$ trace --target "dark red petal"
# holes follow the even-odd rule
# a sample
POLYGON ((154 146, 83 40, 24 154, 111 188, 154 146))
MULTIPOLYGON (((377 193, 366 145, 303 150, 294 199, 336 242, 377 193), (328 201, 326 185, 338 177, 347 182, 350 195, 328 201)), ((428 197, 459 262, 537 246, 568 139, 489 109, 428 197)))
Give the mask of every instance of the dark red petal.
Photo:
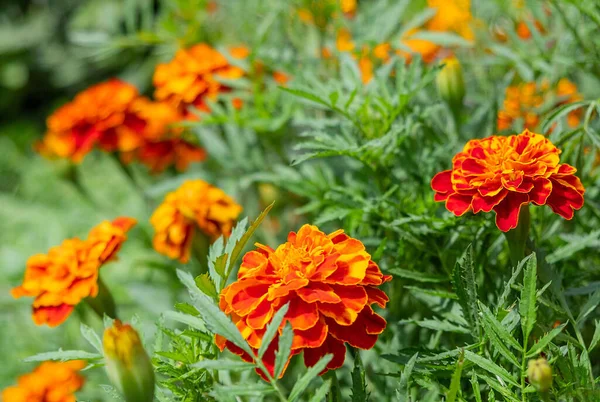
POLYGON ((323 374, 329 370, 333 370, 342 366, 345 360, 346 348, 343 342, 340 341, 329 335, 319 348, 304 349, 304 362, 307 367, 313 367, 325 354, 333 354, 333 357, 326 367, 319 375, 323 374))
POLYGON ((518 223, 519 214, 521 206, 528 203, 529 199, 528 195, 526 194, 514 192, 509 192, 502 202, 495 206, 494 210, 496 213, 496 225, 501 231, 506 232, 517 227, 518 223))

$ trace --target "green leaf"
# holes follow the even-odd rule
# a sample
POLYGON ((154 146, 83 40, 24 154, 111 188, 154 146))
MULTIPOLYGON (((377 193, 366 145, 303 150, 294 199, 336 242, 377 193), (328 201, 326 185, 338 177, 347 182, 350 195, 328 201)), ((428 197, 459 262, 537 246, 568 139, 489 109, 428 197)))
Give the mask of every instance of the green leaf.
POLYGON ((40 353, 23 359, 24 362, 40 362, 50 360, 58 360, 62 361, 77 360, 92 360, 101 359, 102 355, 98 353, 91 353, 86 351, 80 350, 69 350, 63 351, 61 348, 57 351, 40 353))
POLYGON ((492 313, 487 306, 480 302, 479 301, 479 306, 481 311, 483 322, 487 323, 488 327, 496 333, 499 337, 501 339, 517 350, 521 350, 522 347, 513 336, 505 326, 500 323, 492 313))
POLYGON ((449 390, 447 394, 447 402, 455 402, 458 392, 460 388, 460 384, 463 367, 464 361, 464 357, 462 353, 457 360, 455 371, 452 376, 451 382, 449 390))
POLYGON ((448 282, 449 280, 448 278, 440 275, 430 274, 425 273, 418 271, 414 271, 398 268, 393 268, 389 271, 396 276, 407 279, 415 280, 415 281, 427 283, 439 283, 448 282))
POLYGON ((511 374, 503 368, 499 366, 495 363, 485 358, 470 351, 466 350, 464 351, 466 359, 470 361, 478 366, 483 369, 499 377, 507 383, 511 384, 518 387, 519 385, 511 374))
POLYGON ((482 402, 482 400, 479 383, 477 377, 476 372, 472 371, 470 382, 472 386, 473 392, 476 402, 482 402))
POLYGON ((582 308, 579 315, 576 320, 577 325, 582 325, 585 321, 587 317, 591 312, 595 311, 597 307, 600 302, 600 288, 591 296, 586 303, 582 308))
POLYGON ((474 266, 472 254, 472 247, 469 245, 462 256, 457 262, 453 271, 453 281, 454 289, 458 297, 459 303, 462 308, 465 318, 469 323, 472 329, 476 331, 475 336, 479 333, 478 327, 477 302, 478 298, 477 293, 477 285, 475 277, 474 266))
POLYGON ((418 353, 415 353, 411 358, 407 364, 402 372, 399 384, 397 391, 399 402, 410 402, 410 380, 414 366, 418 358, 418 353))
POLYGON ((284 327, 279 339, 278 349, 276 353, 275 366, 274 372, 275 374, 274 378, 279 378, 283 371, 291 353, 291 348, 294 334, 291 326, 288 321, 284 327))
POLYGON ((596 346, 600 340, 600 320, 596 320, 595 323, 595 331, 591 342, 589 346, 588 351, 591 352, 596 346))
POLYGON ((184 313, 172 311, 168 311, 164 313, 164 317, 175 321, 183 323, 204 333, 209 333, 203 320, 199 317, 184 313))
POLYGON ((289 308, 289 302, 287 304, 281 307, 273 317, 270 323, 269 323, 261 341, 261 345, 258 351, 258 357, 262 358, 264 354, 267 350, 272 341, 276 334, 289 308))
POLYGON ((174 307, 175 307, 175 309, 182 313, 194 316, 194 317, 198 317, 200 314, 196 308, 191 305, 187 303, 176 303, 174 307))
POLYGON ((255 365, 241 361, 238 361, 226 359, 220 359, 218 360, 203 360, 199 362, 192 364, 191 367, 212 370, 242 371, 256 368, 255 365))
POLYGON ((543 351, 542 350, 559 334, 560 334, 567 324, 565 323, 555 328, 544 336, 538 342, 533 345, 527 353, 525 357, 532 357, 543 351))
POLYGON ((325 399, 330 389, 330 384, 332 383, 328 380, 323 383, 315 392, 309 401, 310 402, 323 402, 325 399))
MULTIPOLYGON (((497 328, 492 327, 493 324, 488 320, 484 319, 482 323, 484 330, 485 335, 489 338, 492 344, 496 350, 510 361, 517 367, 519 367, 520 363, 513 353, 512 353, 504 342, 505 339, 499 334, 497 328)), ((495 322, 498 326, 504 329, 500 323, 496 321, 495 322)), ((508 331, 504 330, 503 333, 508 333, 508 331)))
POLYGON ((80 326, 80 331, 82 335, 99 353, 103 353, 103 349, 102 342, 100 338, 94 330, 88 326, 82 323, 80 326))
POLYGON ((367 398, 365 377, 365 373, 361 358, 358 350, 355 355, 354 367, 352 373, 352 402, 367 402, 367 398))
POLYGON ((563 105, 553 110, 544 120, 542 124, 542 132, 548 132, 551 127, 557 120, 566 115, 570 112, 579 108, 587 106, 592 101, 577 101, 579 102, 574 102, 563 105))
POLYGON ((446 47, 456 46, 463 47, 472 47, 473 43, 464 39, 460 36, 456 34, 448 32, 421 31, 420 31, 419 31, 412 35, 411 34, 411 38, 425 40, 446 47))
POLYGON ((536 286, 537 276, 536 272, 537 262, 535 254, 533 252, 531 256, 527 261, 524 271, 524 279, 519 308, 519 313, 521 317, 521 322, 523 334, 525 341, 526 342, 536 322, 536 286))
POLYGON ((455 293, 442 290, 434 289, 426 289, 414 286, 405 286, 405 289, 415 293, 423 294, 429 296, 433 296, 443 298, 445 299, 458 300, 458 296, 455 293))
MULTIPOLYGON (((521 400, 515 395, 503 384, 502 384, 495 379, 484 375, 478 375, 478 377, 483 379, 492 389, 500 393, 507 401, 516 402, 521 402, 521 400)), ((495 401, 495 397, 493 397, 489 399, 488 398, 488 402, 495 401)), ((494 395, 491 389, 490 391, 490 395, 494 395)))
POLYGON ((259 397, 265 394, 271 393, 275 391, 271 385, 266 383, 252 383, 250 384, 230 384, 225 386, 221 385, 215 386, 215 392, 220 395, 231 396, 231 395, 242 396, 254 396, 259 397))
POLYGON ((196 277, 195 280, 196 286, 206 295, 210 297, 215 300, 219 299, 218 298, 218 294, 216 290, 215 285, 210 278, 208 273, 204 273, 196 277))
POLYGON ((547 255, 545 259, 550 265, 572 257, 574 254, 588 247, 597 247, 600 236, 600 230, 596 230, 584 236, 578 236, 569 243, 554 250, 551 254, 547 255))
POLYGON ((404 320, 399 322, 404 323, 412 322, 420 327, 434 330, 438 331, 460 333, 465 334, 469 334, 470 330, 466 328, 453 324, 447 321, 440 321, 436 319, 428 319, 424 320, 404 320))
POLYGON ((267 207, 261 213, 252 223, 248 229, 243 235, 240 240, 236 242, 230 254, 229 263, 227 273, 227 277, 232 270, 247 243, 274 205, 275 201, 267 207))
POLYGON ((527 257, 519 263, 516 268, 514 268, 510 279, 505 283, 503 292, 500 296, 498 300, 497 306, 497 310, 505 307, 506 302, 509 295, 512 290, 512 287, 516 281, 522 270, 525 263, 530 257, 527 257))
POLYGON ((190 274, 184 271, 177 269, 177 275, 180 280, 187 288, 193 303, 200 313, 207 329, 214 333, 222 336, 243 350, 250 355, 253 355, 253 352, 242 336, 235 324, 221 311, 214 301, 199 290, 190 274))
POLYGON ((316 378, 320 372, 324 370, 328 363, 332 360, 333 356, 332 354, 326 354, 313 366, 309 368, 305 374, 296 382, 289 396, 288 400, 292 402, 296 401, 305 391, 308 386, 312 380, 316 378))

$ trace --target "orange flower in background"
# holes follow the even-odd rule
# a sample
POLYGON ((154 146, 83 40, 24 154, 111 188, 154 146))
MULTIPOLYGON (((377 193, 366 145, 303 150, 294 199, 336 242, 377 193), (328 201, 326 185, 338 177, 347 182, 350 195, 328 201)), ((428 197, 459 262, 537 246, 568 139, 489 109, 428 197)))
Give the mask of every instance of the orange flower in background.
POLYGON ((427 0, 428 8, 434 8, 438 11, 426 24, 426 28, 431 31, 448 32, 453 32, 458 34, 468 40, 473 40, 474 36, 471 25, 473 18, 470 10, 471 4, 470 0, 427 0))
POLYGON ((213 240, 222 235, 228 236, 242 210, 241 206, 221 190, 201 180, 185 181, 177 190, 168 194, 163 202, 154 212, 150 220, 155 230, 153 245, 156 251, 169 257, 180 261, 184 263, 189 261, 192 241, 196 227, 213 240))
POLYGON ((340 6, 345 16, 349 18, 353 18, 356 14, 357 8, 357 0, 340 0, 340 6))
MULTIPOLYGON (((531 39, 532 33, 527 23, 523 19, 517 23, 516 30, 517 34, 521 39, 526 40, 531 39)), ((545 28, 540 21, 536 19, 533 21, 533 25, 540 34, 545 34, 546 32, 545 28)))
POLYGON ((228 49, 231 56, 237 59, 242 59, 247 58, 250 54, 250 50, 247 46, 241 45, 237 46, 233 46, 228 49))
MULTIPOLYGON (((578 102, 583 100, 583 96, 579 93, 576 84, 565 78, 558 81, 556 89, 556 95, 560 98, 558 104, 559 106, 571 103, 578 102)), ((581 118, 583 110, 581 109, 576 109, 568 113, 567 118, 567 122, 570 127, 577 127, 580 123, 581 118)))
MULTIPOLYGON (((505 93, 505 98, 502 109, 498 113, 497 122, 499 130, 506 130, 511 128, 517 119, 522 119, 524 128, 530 129, 535 129, 541 121, 541 108, 543 105, 556 107, 562 105, 579 101, 583 99, 582 95, 578 93, 577 86, 567 79, 561 79, 552 90, 546 80, 539 84, 535 82, 527 82, 507 87, 505 93)), ((581 109, 577 109, 570 112, 567 117, 568 125, 575 128, 580 122, 582 111, 581 109)))
POLYGON ((338 31, 336 41, 336 49, 341 52, 348 52, 354 50, 355 45, 352 39, 352 34, 347 28, 343 28, 338 31))
MULTIPOLYGON (((372 310, 373 303, 385 308, 388 297, 378 286, 387 281, 391 280, 391 276, 384 276, 361 242, 344 234, 342 229, 327 235, 313 225, 303 225, 297 233, 290 232, 287 242, 274 249, 257 243, 257 250, 248 252, 244 257, 238 273, 237 281, 224 288, 220 296, 220 308, 229 315, 251 347, 258 350, 268 324, 279 309, 289 302, 289 309, 279 331, 288 321, 294 330, 292 355, 303 352, 306 366, 312 366, 324 355, 330 353, 334 355, 324 371, 340 368, 344 364, 346 350, 345 343, 359 349, 371 349, 386 326, 386 321, 372 310)), ((218 335, 215 342, 222 351, 227 348, 249 362, 254 359, 229 341, 218 335)), ((274 368, 274 356, 278 341, 276 337, 263 357, 263 361, 272 376, 274 368)))
MULTIPOLYGON (((173 106, 164 102, 153 102, 142 97, 135 105, 139 114, 147 123, 144 132, 144 141, 141 146, 129 152, 121 153, 121 160, 127 163, 137 161, 145 165, 154 173, 160 173, 172 165, 179 171, 185 171, 191 163, 206 160, 206 153, 203 148, 185 139, 187 133, 182 126, 176 125, 184 120, 184 116, 173 106)), ((189 116, 187 120, 193 120, 193 116, 189 116)))
POLYGON ((127 151, 139 146, 143 140, 144 121, 136 114, 132 107, 139 96, 137 89, 132 85, 116 79, 110 80, 93 86, 80 93, 70 102, 56 110, 47 120, 48 131, 41 142, 36 145, 39 152, 46 156, 67 158, 79 163, 93 148, 97 146, 106 151, 127 151))
POLYGON ((568 164, 560 164, 559 151, 545 136, 525 130, 522 134, 507 137, 497 136, 469 141, 462 151, 453 158, 453 168, 439 173, 430 181, 437 201, 445 201, 446 208, 458 217, 470 210, 474 213, 495 211, 496 215, 496 226, 504 232, 517 227, 521 206, 531 203, 538 205, 547 205, 556 213, 566 219, 572 219, 574 212, 583 206, 585 190, 580 181, 575 175, 576 169, 568 164))
POLYGON ((276 83, 280 85, 285 86, 291 79, 291 77, 287 74, 281 71, 274 71, 273 74, 273 78, 276 83))
POLYGON ((240 78, 244 73, 241 68, 230 65, 227 59, 216 50, 205 44, 199 44, 187 49, 180 49, 169 63, 158 64, 154 73, 153 80, 155 87, 155 96, 157 100, 168 102, 183 112, 188 112, 188 105, 203 111, 209 111, 207 100, 215 101, 220 93, 230 91, 228 87, 218 82, 217 78, 232 79, 240 78))
POLYGON ((2 393, 2 401, 7 402, 76 402, 75 392, 81 389, 85 381, 84 378, 77 372, 85 367, 85 362, 80 360, 63 362, 56 362, 48 361, 41 364, 32 372, 19 377, 17 385, 6 388, 2 393))
POLYGON ((65 240, 61 245, 51 248, 47 254, 38 254, 28 258, 23 284, 11 290, 11 294, 16 298, 26 296, 35 298, 33 304, 33 321, 38 325, 46 324, 51 327, 58 326, 66 320, 77 304, 87 297, 95 297, 98 293, 98 280, 99 270, 105 263, 115 259, 115 255, 127 238, 126 234, 136 222, 133 218, 121 217, 111 222, 104 221, 91 230, 86 241, 75 238, 65 240))
POLYGON ((413 54, 419 54, 425 63, 430 63, 434 61, 438 53, 441 49, 441 46, 429 41, 423 39, 413 38, 412 36, 421 31, 415 28, 412 28, 405 32, 402 37, 402 45, 409 50, 399 49, 395 53, 405 58, 408 64, 412 61, 413 54))

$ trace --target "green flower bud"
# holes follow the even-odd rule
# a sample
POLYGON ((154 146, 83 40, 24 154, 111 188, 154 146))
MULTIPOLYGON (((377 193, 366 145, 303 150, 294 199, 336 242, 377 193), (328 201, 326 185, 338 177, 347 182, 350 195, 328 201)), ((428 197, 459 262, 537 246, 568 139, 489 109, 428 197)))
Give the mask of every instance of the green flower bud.
POLYGON ((530 384, 540 392, 545 392, 551 388, 552 382, 552 370, 550 366, 545 358, 541 358, 534 360, 530 360, 528 363, 527 375, 530 384))
POLYGON ((460 108, 465 94, 465 88, 462 68, 459 61, 456 57, 451 57, 444 60, 444 67, 441 69, 436 78, 436 83, 438 91, 442 99, 443 99, 454 109, 460 108))
POLYGON ((154 397, 154 384, 155 380, 153 368, 149 357, 141 343, 138 333, 129 324, 122 324, 119 320, 115 320, 113 326, 106 329, 104 333, 103 344, 107 373, 112 383, 123 395, 127 402, 152 402, 154 397))

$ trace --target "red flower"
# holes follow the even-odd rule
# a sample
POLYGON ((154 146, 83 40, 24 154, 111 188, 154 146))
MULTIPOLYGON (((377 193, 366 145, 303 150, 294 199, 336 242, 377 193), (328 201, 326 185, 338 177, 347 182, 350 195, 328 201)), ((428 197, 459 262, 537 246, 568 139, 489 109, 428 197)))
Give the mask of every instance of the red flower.
POLYGON ((445 201, 448 210, 459 216, 470 210, 474 213, 495 211, 496 215, 496 226, 504 232, 517 227, 520 207, 531 203, 550 206, 554 212, 567 219, 572 219, 575 210, 581 209, 584 202, 583 195, 585 191, 579 179, 574 175, 577 169, 567 164, 559 164, 560 150, 542 135, 525 130, 522 134, 507 137, 493 136, 481 140, 477 139, 469 141, 462 151, 453 158, 453 169, 436 174, 431 182, 436 201, 445 201))
MULTIPOLYGON (((258 249, 245 255, 238 273, 238 280, 224 289, 220 296, 220 307, 234 322, 251 347, 256 351, 260 347, 267 325, 279 309, 289 302, 289 308, 279 332, 286 321, 290 323, 294 331, 292 355, 303 352, 306 366, 312 366, 324 355, 330 353, 334 355, 324 371, 342 367, 345 357, 345 342, 356 348, 371 349, 386 326, 386 321, 370 308, 374 303, 384 308, 389 297, 378 286, 387 281, 391 280, 391 276, 384 276, 361 242, 344 234, 342 229, 326 235, 315 226, 305 224, 297 233, 291 232, 286 243, 281 245, 275 250, 267 246, 257 244, 258 249)), ((223 351, 226 347, 247 361, 254 359, 223 337, 217 335, 216 344, 223 351)), ((277 336, 263 357, 263 362, 273 376, 275 350, 278 344, 277 336)), ((265 379, 264 372, 258 373, 265 379)))

